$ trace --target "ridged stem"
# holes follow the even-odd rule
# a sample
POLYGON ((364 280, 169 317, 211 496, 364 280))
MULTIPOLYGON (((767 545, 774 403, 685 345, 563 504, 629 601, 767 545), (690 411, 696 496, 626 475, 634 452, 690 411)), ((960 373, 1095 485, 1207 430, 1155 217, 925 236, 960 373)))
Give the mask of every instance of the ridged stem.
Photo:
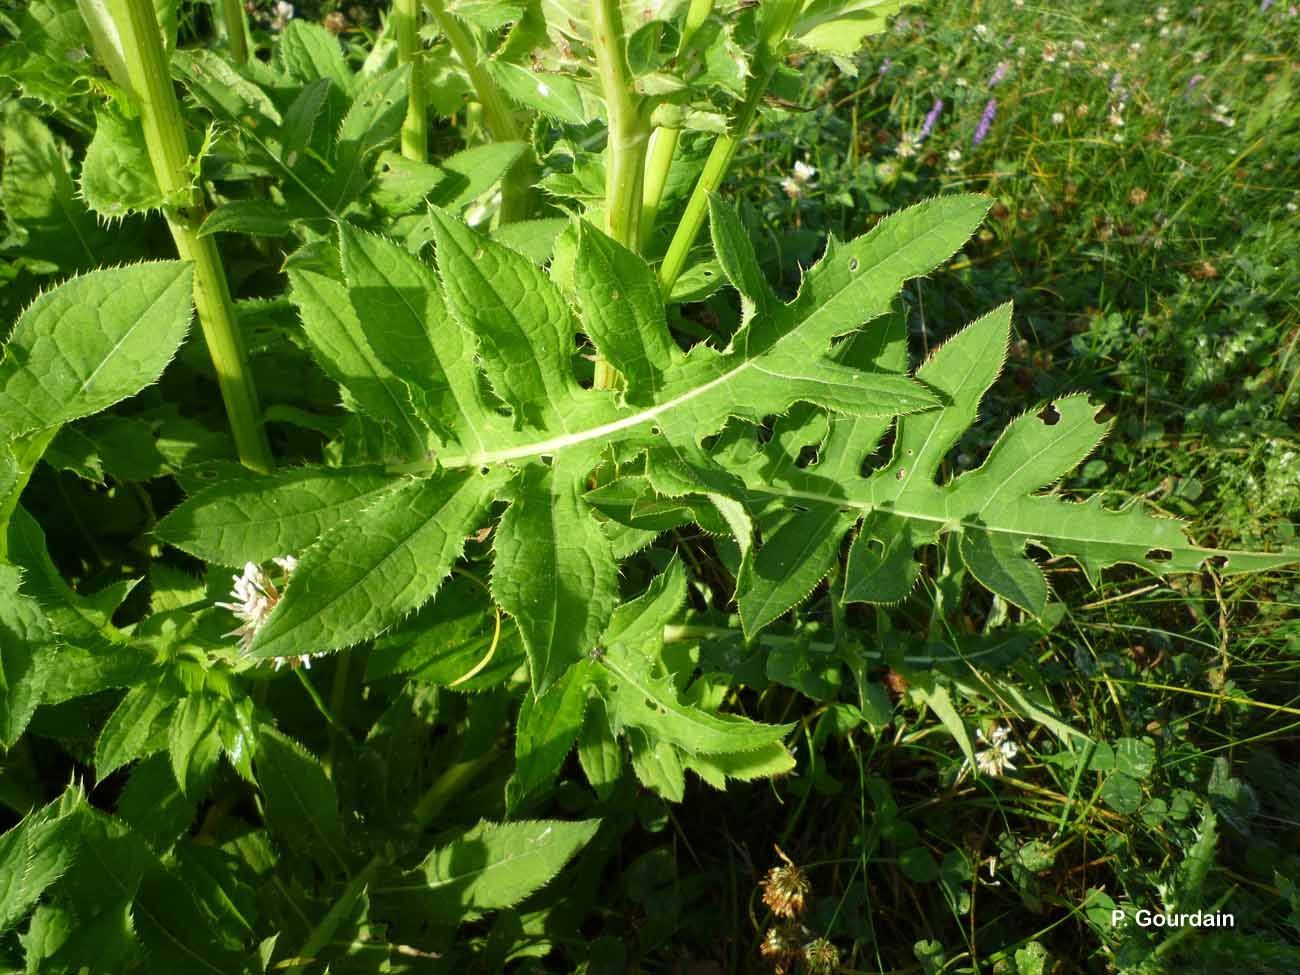
POLYGON ((140 115, 152 167, 164 199, 163 209, 180 257, 195 266, 194 300, 198 317, 216 375, 241 463, 253 470, 270 471, 273 462, 234 309, 228 283, 213 238, 197 235, 206 214, 200 194, 193 184, 184 128, 151 0, 110 0, 110 8, 122 45, 131 87, 140 115))
MULTIPOLYGON (((447 12, 444 0, 425 0, 425 4, 465 70, 483 112, 484 123, 494 141, 522 141, 524 136, 512 107, 486 69, 478 44, 460 21, 447 12)), ((503 224, 528 218, 532 211, 532 182, 537 168, 530 148, 502 180, 502 199, 499 212, 499 222, 503 224)))
POLYGON ((415 161, 428 162, 428 93, 423 70, 422 45, 419 30, 422 12, 420 0, 395 0, 392 15, 395 25, 400 63, 412 65, 409 77, 407 110, 401 133, 402 155, 415 161))
MULTIPOLYGON (((592 41, 608 119, 608 132, 605 162, 605 229, 612 238, 634 252, 640 251, 640 220, 643 203, 646 143, 649 136, 648 125, 642 116, 640 103, 634 92, 626 58, 626 45, 619 0, 595 0, 591 7, 592 41)), ((617 383, 618 371, 604 359, 596 359, 594 381, 595 388, 611 388, 617 383)))
POLYGON ((747 93, 732 130, 717 137, 671 241, 660 268, 660 281, 663 292, 668 296, 686 265, 687 259, 705 219, 710 194, 717 191, 733 161, 740 144, 752 125, 758 107, 780 62, 780 49, 801 6, 800 0, 775 0, 766 9, 766 19, 747 93))

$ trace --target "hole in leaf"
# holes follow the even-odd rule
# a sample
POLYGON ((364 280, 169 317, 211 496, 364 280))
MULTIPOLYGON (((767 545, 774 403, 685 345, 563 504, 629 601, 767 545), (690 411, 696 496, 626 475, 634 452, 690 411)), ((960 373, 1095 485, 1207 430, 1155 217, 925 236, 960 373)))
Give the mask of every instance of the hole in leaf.
POLYGON ((1049 403, 1036 415, 1045 425, 1052 426, 1056 425, 1061 419, 1061 415, 1059 410, 1054 403, 1049 403))
POLYGON ((553 462, 554 458, 553 455, 541 455, 539 459, 543 465, 549 467, 553 466, 553 462))
POLYGON ((1157 548, 1149 549, 1145 554, 1145 558, 1152 561, 1159 562, 1166 562, 1172 560, 1173 554, 1170 550, 1157 548))
POLYGON ((1227 556, 1219 555, 1213 555, 1206 560, 1208 565, 1216 569, 1223 569, 1227 567, 1229 560, 1227 556))
POLYGON ((818 458, 819 448, 817 445, 807 445, 802 448, 795 462, 798 468, 805 469, 814 464, 818 458))
POLYGON ((862 477, 867 477, 888 465, 892 459, 895 440, 895 430, 892 426, 882 438, 870 455, 865 458, 858 473, 862 477))
POLYGON ((651 428, 651 432, 653 436, 658 436, 662 435, 662 431, 661 427, 657 425, 653 425, 651 428))
POLYGON ((490 472, 490 468, 485 465, 480 468, 479 473, 483 476, 487 476, 490 472))
POLYGON ((850 272, 856 272, 859 267, 859 260, 856 258, 851 258, 848 265, 850 272))

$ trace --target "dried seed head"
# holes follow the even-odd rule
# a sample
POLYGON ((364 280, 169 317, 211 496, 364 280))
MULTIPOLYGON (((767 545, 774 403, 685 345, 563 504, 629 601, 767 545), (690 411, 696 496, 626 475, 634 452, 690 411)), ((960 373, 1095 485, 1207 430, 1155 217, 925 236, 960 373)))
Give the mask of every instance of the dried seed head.
POLYGON ((811 885, 804 871, 792 862, 778 848, 778 852, 786 862, 769 870, 762 883, 763 890, 762 901, 778 916, 792 918, 803 912, 805 905, 805 899, 811 890, 811 885))
POLYGON ((840 959, 838 950, 829 940, 819 937, 806 945, 804 949, 804 956, 809 972, 815 975, 830 975, 839 967, 840 959))
POLYGON ((791 964, 800 956, 802 939, 797 925, 787 923, 768 929, 760 946, 760 954, 772 965, 777 973, 787 972, 791 964))

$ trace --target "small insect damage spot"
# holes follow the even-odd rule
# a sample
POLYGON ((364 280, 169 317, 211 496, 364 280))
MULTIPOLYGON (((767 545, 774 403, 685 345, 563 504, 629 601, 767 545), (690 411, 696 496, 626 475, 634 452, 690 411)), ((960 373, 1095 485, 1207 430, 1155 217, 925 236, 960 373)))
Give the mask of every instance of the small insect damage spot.
POLYGON ((1159 562, 1167 562, 1172 560, 1173 554, 1171 550, 1159 548, 1152 548, 1147 551, 1144 557, 1150 561, 1159 562))
POLYGON ((1055 426, 1061 420, 1061 413, 1054 403, 1049 403, 1037 414, 1038 418, 1047 426, 1055 426))

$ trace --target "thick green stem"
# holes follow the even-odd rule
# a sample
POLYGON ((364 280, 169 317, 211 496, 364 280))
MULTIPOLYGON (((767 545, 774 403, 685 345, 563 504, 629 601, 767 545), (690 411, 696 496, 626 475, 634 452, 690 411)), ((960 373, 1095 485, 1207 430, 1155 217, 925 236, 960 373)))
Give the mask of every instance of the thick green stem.
POLYGON ((719 188, 743 139, 751 127, 759 105, 780 63, 780 49, 801 6, 800 0, 776 0, 768 6, 754 69, 746 96, 731 132, 718 136, 671 241, 660 268, 660 282, 665 295, 669 294, 685 267, 689 253, 702 226, 707 212, 709 196, 719 188))
POLYGON ((606 159, 605 225, 610 236, 633 251, 639 249, 639 224, 643 195, 643 182, 645 170, 645 146, 649 130, 641 115, 638 100, 633 92, 627 62, 619 0, 597 0, 592 6, 593 45, 608 116, 608 133, 606 159))
MULTIPOLYGON (((312 930, 296 957, 301 961, 288 970, 286 975, 301 975, 306 969, 307 962, 314 959, 329 943, 338 927, 349 914, 368 886, 391 861, 391 854, 386 851, 374 855, 352 878, 325 916, 312 930)), ((413 809, 412 818, 418 828, 423 829, 429 826, 450 800, 478 775, 490 766, 500 754, 493 748, 476 758, 451 766, 429 788, 413 809)))
POLYGON ((253 470, 269 471, 273 463, 234 310, 227 280, 213 238, 197 235, 205 213, 200 193, 193 185, 184 128, 151 0, 111 0, 111 11, 123 48, 132 90, 140 115, 153 170, 165 201, 163 209, 180 257, 195 266, 194 300, 199 320, 218 381, 241 462, 253 470))
MULTIPOLYGON (((605 165, 605 227, 611 237, 634 252, 639 251, 641 242, 639 230, 644 191, 645 149, 649 133, 639 101, 634 92, 626 58, 626 47, 619 0, 596 0, 591 7, 592 41, 607 111, 608 131, 605 165)), ((594 384, 596 388, 612 388, 617 382, 617 370, 602 358, 595 363, 594 384)))
POLYGON ((423 70, 422 44, 419 34, 421 15, 420 0, 395 0, 392 15, 395 25, 400 63, 411 65, 408 87, 407 111, 401 133, 402 154, 407 158, 422 162, 428 160, 428 93, 423 70))
MULTIPOLYGON (((447 12, 444 0, 425 0, 425 4, 465 70, 483 112, 485 125, 494 141, 522 141, 524 137, 513 108, 486 69, 478 44, 461 22, 447 12)), ((532 213, 532 184, 536 171, 536 163, 529 148, 502 181, 502 198, 498 221, 503 224, 527 218, 532 213)))
POLYGON ((221 8, 232 59, 238 64, 242 65, 247 62, 249 54, 244 8, 241 0, 222 0, 221 8))

